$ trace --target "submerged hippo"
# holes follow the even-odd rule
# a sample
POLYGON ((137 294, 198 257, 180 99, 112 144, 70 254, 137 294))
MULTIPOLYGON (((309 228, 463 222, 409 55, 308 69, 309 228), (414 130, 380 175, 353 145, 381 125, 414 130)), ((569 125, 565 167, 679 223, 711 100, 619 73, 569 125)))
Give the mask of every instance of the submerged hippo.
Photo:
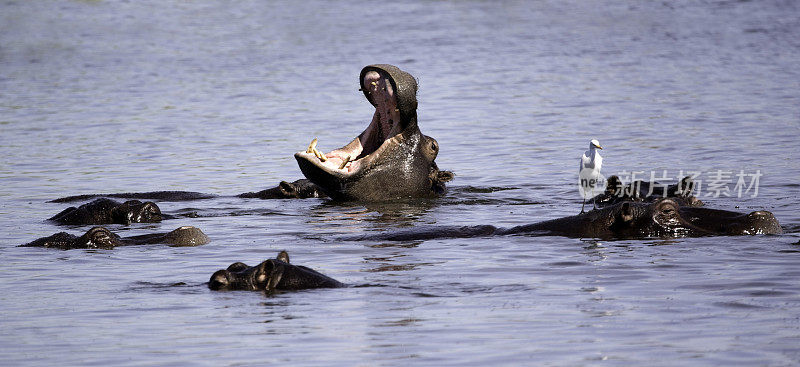
POLYGON ((730 235, 781 234, 783 230, 774 215, 767 211, 757 211, 747 214, 721 210, 682 205, 681 199, 663 198, 653 202, 641 202, 625 201, 599 209, 577 215, 508 228, 499 228, 489 225, 454 227, 436 227, 391 233, 374 236, 364 236, 356 239, 369 239, 403 241, 443 238, 460 238, 497 235, 529 234, 534 235, 553 235, 584 238, 635 239, 647 238, 730 235))
MULTIPOLYGON (((52 203, 64 203, 80 201, 95 198, 114 198, 148 200, 173 201, 188 201, 210 199, 219 197, 218 195, 195 192, 183 191, 153 191, 151 192, 111 193, 97 194, 84 194, 64 197, 48 201, 52 203)), ((282 181, 276 186, 256 192, 249 192, 236 195, 236 197, 244 198, 275 199, 316 198, 323 198, 327 196, 319 187, 307 179, 300 179, 292 182, 282 181)))
POLYGON ((623 202, 582 214, 538 223, 497 230, 495 234, 534 233, 560 235, 572 237, 626 238, 681 237, 693 236, 779 234, 784 232, 772 213, 765 211, 757 211, 747 214, 715 209, 687 206, 679 199, 671 198, 663 198, 652 202, 623 202))
POLYGON ((142 202, 138 200, 132 200, 122 203, 106 198, 101 198, 77 207, 70 207, 48 219, 61 224, 75 225, 96 224, 123 224, 160 222, 163 218, 159 207, 154 202, 142 202))
POLYGON ((680 202, 682 206, 704 206, 703 202, 691 194, 696 186, 690 176, 685 177, 675 184, 667 185, 655 182, 637 180, 624 185, 618 176, 612 175, 607 180, 606 190, 588 201, 600 208, 616 204, 627 201, 634 201, 653 202, 666 197, 675 199, 680 202))
POLYGON ((39 247, 65 249, 110 249, 119 246, 154 244, 168 244, 174 246, 199 246, 209 242, 209 238, 198 228, 189 226, 184 226, 167 233, 147 234, 122 238, 103 227, 93 227, 80 237, 64 232, 60 232, 50 236, 41 238, 19 247, 39 247))
POLYGON ((332 288, 341 287, 345 285, 308 267, 290 264, 287 251, 281 251, 276 258, 267 260, 258 265, 252 267, 240 262, 233 263, 226 269, 217 271, 211 276, 208 285, 211 290, 259 290, 269 292, 277 290, 298 290, 314 288, 332 288))
POLYGON ((307 179, 300 179, 293 182, 282 181, 275 187, 256 192, 250 192, 236 195, 241 198, 277 199, 310 198, 323 198, 328 196, 321 190, 321 188, 307 179))
POLYGON ((347 145, 326 153, 316 150, 316 138, 306 151, 296 152, 295 157, 304 175, 330 197, 337 200, 380 201, 412 197, 428 197, 443 193, 445 189, 444 183, 452 178, 452 173, 439 170, 435 162, 440 147, 435 139, 421 133, 417 121, 417 83, 413 76, 392 65, 381 64, 366 66, 360 73, 360 86, 366 98, 376 108, 372 121, 363 132, 347 145))

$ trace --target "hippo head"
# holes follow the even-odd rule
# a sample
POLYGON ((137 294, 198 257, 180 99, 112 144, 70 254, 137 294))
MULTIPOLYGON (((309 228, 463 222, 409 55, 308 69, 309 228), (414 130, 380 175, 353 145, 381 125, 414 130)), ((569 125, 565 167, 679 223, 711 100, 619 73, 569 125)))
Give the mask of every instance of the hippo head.
POLYGON ((199 228, 191 226, 182 226, 166 234, 163 242, 176 247, 193 246, 198 246, 206 244, 209 242, 209 237, 200 230, 199 228))
POLYGON ((92 249, 90 248, 110 249, 123 244, 119 236, 115 234, 103 227, 93 227, 84 234, 76 239, 71 248, 85 248, 92 249))
POLYGON ((666 198, 650 203, 624 202, 609 208, 607 214, 610 220, 608 228, 617 236, 626 237, 672 237, 718 235, 773 234, 778 234, 783 232, 777 220, 772 213, 765 211, 758 211, 747 214, 701 207, 688 206, 678 198, 666 198))
POLYGON ((153 202, 142 202, 138 200, 130 200, 112 209, 110 213, 113 223, 129 224, 132 223, 145 223, 160 222, 162 219, 160 208, 153 202))
POLYGON ((283 274, 284 266, 289 263, 288 254, 283 250, 276 258, 265 261, 258 265, 250 267, 243 263, 239 262, 233 263, 226 269, 217 271, 212 275, 208 284, 209 288, 213 290, 265 290, 267 291, 274 290, 281 279, 283 274))
POLYGON ((680 216, 686 221, 697 227, 702 228, 714 234, 737 235, 772 234, 782 234, 783 230, 778 221, 772 213, 768 211, 755 211, 747 214, 723 210, 719 210, 700 207, 680 207, 680 216))
POLYGON ((369 65, 361 71, 360 78, 361 89, 367 99, 375 108, 372 121, 363 132, 350 143, 341 148, 325 153, 316 150, 316 138, 306 151, 296 153, 295 157, 304 175, 333 199, 344 200, 379 201, 408 197, 427 197, 444 192, 444 183, 453 177, 451 172, 440 172, 434 161, 439 151, 439 146, 436 140, 421 133, 417 123, 417 83, 413 76, 392 65, 369 65))

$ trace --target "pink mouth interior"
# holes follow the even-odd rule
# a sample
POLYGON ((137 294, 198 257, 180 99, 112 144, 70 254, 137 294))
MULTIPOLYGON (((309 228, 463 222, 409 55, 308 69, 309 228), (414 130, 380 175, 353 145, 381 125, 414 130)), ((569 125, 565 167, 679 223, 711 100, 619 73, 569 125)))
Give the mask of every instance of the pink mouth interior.
POLYGON ((361 159, 373 153, 389 138, 401 132, 400 119, 400 113, 397 107, 397 101, 393 87, 386 74, 375 71, 370 71, 364 75, 363 86, 369 93, 370 99, 377 108, 370 124, 353 142, 341 148, 329 152, 325 154, 327 161, 319 163, 337 171, 348 155, 351 159, 342 170, 346 172, 353 172, 360 167, 361 159))

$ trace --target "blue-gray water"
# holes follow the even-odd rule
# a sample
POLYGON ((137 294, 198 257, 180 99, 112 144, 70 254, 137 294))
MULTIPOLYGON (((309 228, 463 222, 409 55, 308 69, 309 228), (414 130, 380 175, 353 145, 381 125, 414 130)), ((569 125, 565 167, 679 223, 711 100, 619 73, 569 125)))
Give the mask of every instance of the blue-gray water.
POLYGON ((800 359, 800 229, 797 137, 800 127, 800 7, 793 1, 682 1, 678 2, 576 1, 498 2, 466 1, 343 2, 181 1, 1 1, 0 13, 0 364, 5 365, 417 365, 796 365, 800 359), (78 235, 89 227, 58 227, 44 220, 67 207, 45 201, 62 196, 98 192, 189 190, 230 196, 302 177, 292 155, 317 136, 324 151, 343 145, 365 127, 373 112, 358 90, 359 69, 370 63, 394 63, 419 78, 419 118, 422 131, 440 141, 439 166, 457 173, 448 196, 431 202, 373 206, 332 204, 320 199, 267 201, 226 197, 187 203, 158 203, 167 214, 192 208, 205 216, 109 228, 125 236, 197 225, 213 239, 210 244, 190 249, 153 245, 99 251, 20 248, 15 246, 64 230, 78 235), (615 241, 523 236, 407 242, 337 241, 341 236, 425 225, 514 225, 578 213, 581 201, 576 187, 578 158, 593 137, 603 144, 604 172, 667 170, 673 178, 681 171, 762 173, 757 197, 701 197, 710 207, 743 211, 770 209, 785 228, 787 235, 615 241), (354 287, 266 295, 256 292, 210 292, 204 284, 213 272, 237 261, 255 264, 286 248, 296 263, 309 266, 354 287))

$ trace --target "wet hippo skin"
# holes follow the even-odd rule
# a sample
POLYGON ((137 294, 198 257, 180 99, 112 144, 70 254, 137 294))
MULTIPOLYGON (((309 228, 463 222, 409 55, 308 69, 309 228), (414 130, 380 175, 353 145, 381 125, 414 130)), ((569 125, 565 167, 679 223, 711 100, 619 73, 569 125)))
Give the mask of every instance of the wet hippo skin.
POLYGON ((267 260, 255 266, 249 266, 240 262, 233 263, 226 269, 217 271, 211 276, 208 285, 211 290, 243 290, 273 292, 277 290, 298 290, 316 288, 332 288, 341 287, 345 285, 308 267, 290 264, 287 251, 281 251, 276 258, 267 260))
POLYGON ((757 211, 750 213, 740 213, 722 210, 682 205, 682 200, 674 198, 663 198, 652 202, 626 201, 577 215, 508 228, 499 228, 489 225, 467 226, 424 227, 410 230, 348 238, 352 240, 382 240, 403 241, 424 240, 440 238, 466 238, 499 235, 552 235, 583 238, 626 239, 664 238, 699 236, 732 235, 783 234, 782 228, 773 214, 767 211, 757 211))
POLYGON ((416 197, 431 197, 445 192, 445 183, 453 177, 451 172, 440 171, 434 161, 440 149, 436 140, 421 133, 417 121, 417 83, 413 76, 392 65, 381 64, 364 67, 360 75, 361 89, 367 99, 375 108, 372 120, 365 130, 350 143, 325 154, 317 150, 315 140, 306 151, 296 152, 295 157, 304 175, 330 197, 337 200, 382 201, 416 197))
POLYGON ((123 238, 103 227, 93 227, 81 236, 72 235, 65 232, 60 232, 47 237, 43 237, 19 247, 37 247, 66 249, 111 249, 115 247, 122 246, 152 244, 167 244, 180 247, 185 246, 199 246, 209 242, 209 238, 198 228, 189 226, 184 226, 169 232, 140 235, 123 238))
POLYGON ((163 218, 159 207, 154 202, 143 202, 136 200, 132 200, 122 203, 106 198, 101 198, 77 207, 70 207, 48 219, 61 224, 75 225, 98 224, 120 224, 160 222, 163 218))

